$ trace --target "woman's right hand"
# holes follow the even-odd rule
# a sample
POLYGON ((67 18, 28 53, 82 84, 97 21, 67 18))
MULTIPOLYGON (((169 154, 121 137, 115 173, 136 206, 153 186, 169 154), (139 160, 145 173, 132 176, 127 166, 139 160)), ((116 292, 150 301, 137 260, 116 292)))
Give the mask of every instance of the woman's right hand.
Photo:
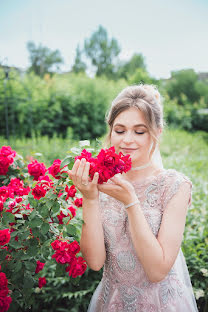
POLYGON ((92 182, 89 176, 90 163, 85 160, 87 159, 82 158, 81 160, 79 159, 76 160, 71 170, 68 171, 69 176, 76 188, 82 193, 84 198, 87 199, 93 200, 98 199, 99 194, 98 187, 98 182, 99 174, 95 173, 92 182))

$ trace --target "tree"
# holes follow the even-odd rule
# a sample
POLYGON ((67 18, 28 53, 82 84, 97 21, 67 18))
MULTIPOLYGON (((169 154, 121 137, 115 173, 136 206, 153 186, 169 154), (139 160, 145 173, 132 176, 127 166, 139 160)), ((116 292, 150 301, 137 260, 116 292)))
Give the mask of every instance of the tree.
POLYGON ((183 100, 184 95, 185 95, 189 102, 193 103, 198 101, 200 97, 200 94, 196 87, 197 85, 198 80, 198 76, 193 69, 187 69, 185 70, 175 71, 171 72, 171 77, 166 83, 166 89, 171 99, 175 98, 177 99, 179 104, 183 105, 184 101, 183 100))
POLYGON ((130 76, 134 75, 137 70, 138 69, 142 69, 140 70, 146 71, 146 66, 144 58, 145 57, 141 54, 135 53, 131 58, 129 61, 123 63, 118 66, 118 78, 123 78, 127 80, 130 76))
POLYGON ((33 71, 36 74, 42 77, 45 73, 49 73, 51 74, 55 71, 59 69, 59 65, 63 63, 63 59, 61 55, 59 50, 51 51, 48 47, 42 46, 40 43, 37 47, 34 42, 30 41, 27 44, 27 48, 29 52, 29 57, 31 64, 30 68, 29 66, 29 71, 33 71))
POLYGON ((82 58, 82 51, 80 50, 79 45, 78 45, 76 49, 76 55, 74 64, 72 68, 72 71, 76 73, 83 72, 85 72, 87 67, 85 63, 83 62, 81 56, 82 58))
POLYGON ((117 57, 120 52, 120 48, 118 43, 116 39, 112 38, 113 39, 109 39, 108 36, 106 29, 104 28, 100 25, 97 31, 95 31, 89 39, 85 39, 84 46, 84 51, 86 55, 91 61, 92 64, 95 68, 96 72, 96 76, 106 75, 106 76, 110 78, 114 78, 115 66, 116 57, 117 57))

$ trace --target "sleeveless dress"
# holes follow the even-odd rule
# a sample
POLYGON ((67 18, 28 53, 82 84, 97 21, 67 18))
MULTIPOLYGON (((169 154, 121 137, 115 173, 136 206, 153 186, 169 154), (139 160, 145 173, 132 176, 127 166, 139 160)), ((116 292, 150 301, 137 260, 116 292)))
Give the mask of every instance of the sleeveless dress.
MULTIPOLYGON (((100 192, 100 209, 103 228, 106 252, 106 260, 104 264, 103 276, 92 297, 88 308, 88 312, 188 312, 194 312, 198 311, 186 263, 181 248, 174 264, 168 274, 162 281, 154 283, 150 282, 136 254, 130 235, 127 213, 122 203, 112 197, 100 192)), ((192 186, 190 180, 184 175, 172 169, 164 169, 156 176, 151 176, 140 182, 132 182, 141 205, 145 217, 153 233, 156 237, 159 231, 163 213, 168 203, 177 192, 182 183, 188 183, 192 186)), ((191 190, 190 195, 189 204, 191 204, 191 190)))

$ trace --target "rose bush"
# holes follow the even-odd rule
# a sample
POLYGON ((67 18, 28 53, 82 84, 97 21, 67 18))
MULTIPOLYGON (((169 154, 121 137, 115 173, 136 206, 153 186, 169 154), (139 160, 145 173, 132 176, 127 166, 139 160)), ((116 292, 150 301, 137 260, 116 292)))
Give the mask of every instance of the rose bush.
POLYGON ((84 273, 87 267, 86 263, 81 256, 79 243, 82 223, 82 200, 81 195, 70 180, 66 170, 71 169, 76 158, 86 158, 90 163, 90 176, 92 180, 95 171, 99 172, 99 183, 105 182, 115 174, 131 169, 130 156, 116 155, 114 147, 102 151, 94 158, 91 153, 86 150, 80 151, 77 156, 69 155, 63 161, 56 159, 51 166, 47 169, 44 163, 33 160, 28 164, 8 146, 3 146, 0 150, 0 252, 1 269, 4 279, 0 286, 0 311, 7 311, 10 305, 10 310, 16 311, 17 306, 24 310, 33 305, 35 295, 47 286, 47 272, 55 265, 54 276, 67 276, 72 283, 74 279, 80 278, 84 273))

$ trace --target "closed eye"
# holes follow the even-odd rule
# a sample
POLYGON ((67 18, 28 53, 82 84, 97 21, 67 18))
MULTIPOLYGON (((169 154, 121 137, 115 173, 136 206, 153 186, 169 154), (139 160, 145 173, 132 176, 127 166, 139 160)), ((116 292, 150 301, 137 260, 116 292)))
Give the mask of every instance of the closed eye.
MULTIPOLYGON (((118 134, 121 134, 125 132, 123 131, 114 131, 118 134)), ((136 134, 140 134, 140 135, 145 133, 143 132, 135 132, 136 134)))

